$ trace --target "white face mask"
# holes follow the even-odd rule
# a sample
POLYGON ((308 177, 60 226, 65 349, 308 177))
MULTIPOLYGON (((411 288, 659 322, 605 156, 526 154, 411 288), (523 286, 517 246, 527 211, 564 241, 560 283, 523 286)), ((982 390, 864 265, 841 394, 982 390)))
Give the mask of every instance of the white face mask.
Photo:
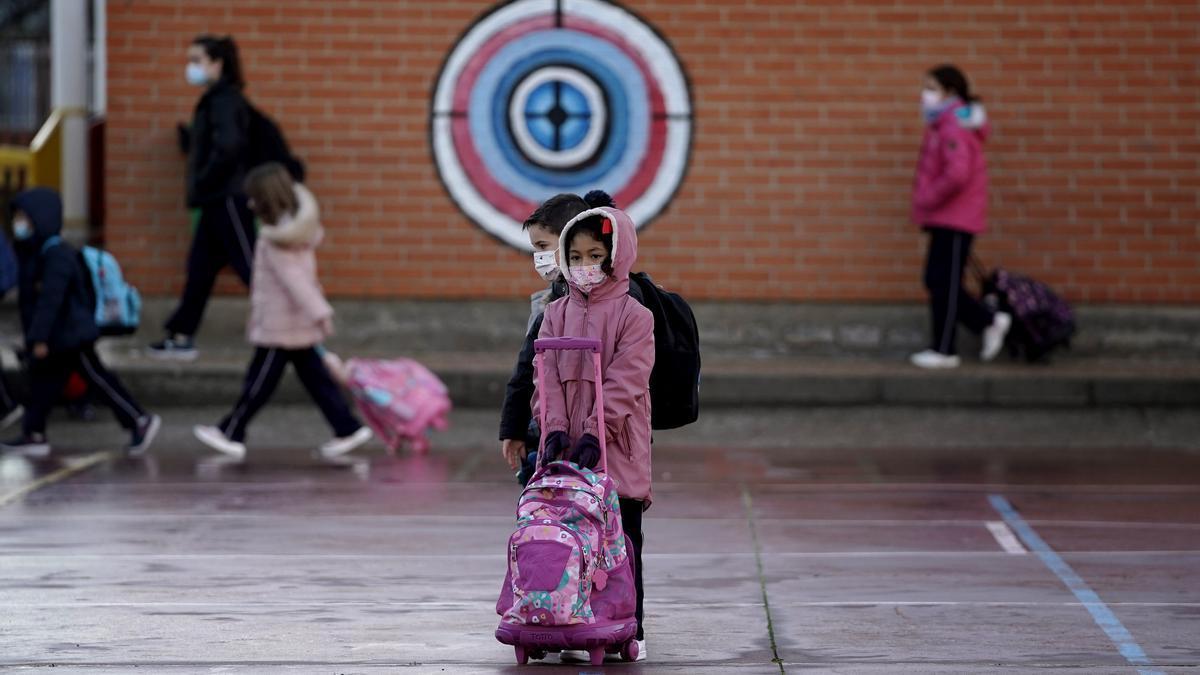
POLYGON ((538 274, 547 282, 552 282, 557 278, 559 273, 555 249, 548 251, 536 251, 533 253, 534 267, 538 274))
POLYGON ((571 277, 575 284, 582 292, 587 293, 603 282, 607 275, 603 270, 601 265, 590 265, 590 266, 569 267, 571 277))
POLYGON ((19 217, 14 219, 12 223, 13 231, 13 235, 16 240, 27 240, 33 237, 34 231, 31 223, 27 217, 19 217))
POLYGON ((921 102, 923 110, 932 110, 937 108, 941 105, 943 100, 939 92, 923 89, 921 93, 921 102))
POLYGON ((208 84, 208 78, 203 66, 197 63, 188 63, 185 72, 185 77, 188 83, 195 86, 203 86, 208 84))

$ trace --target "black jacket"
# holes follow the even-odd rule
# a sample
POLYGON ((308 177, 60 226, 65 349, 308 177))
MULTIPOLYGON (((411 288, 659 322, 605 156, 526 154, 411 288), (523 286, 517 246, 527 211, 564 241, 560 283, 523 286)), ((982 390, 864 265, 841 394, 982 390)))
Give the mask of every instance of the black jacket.
MULTIPOLYGON (((506 386, 506 391, 501 413, 500 440, 510 439, 523 440, 529 445, 537 442, 538 429, 532 422, 532 398, 535 393, 533 360, 535 355, 534 342, 538 337, 543 320, 544 314, 539 314, 534 320, 527 334, 512 375, 506 386)), ((561 278, 550 286, 550 294, 547 304, 565 296, 568 291, 568 285, 561 278)), ((644 306, 644 302, 640 288, 635 284, 631 283, 629 294, 644 306)))
POLYGON ((57 192, 46 188, 36 188, 17 195, 11 202, 12 209, 20 209, 30 218, 35 234, 30 240, 16 242, 15 248, 20 264, 19 307, 27 349, 38 343, 46 343, 52 352, 72 351, 96 341, 100 335, 94 319, 95 308, 89 293, 78 252, 62 240, 46 245, 51 238, 60 236, 62 228, 62 204, 57 192))
POLYGON ((248 133, 250 122, 249 104, 239 89, 222 80, 207 90, 197 103, 190 132, 187 139, 188 152, 186 184, 188 207, 200 207, 220 201, 233 194, 240 194, 246 170, 245 159, 249 140, 248 133))

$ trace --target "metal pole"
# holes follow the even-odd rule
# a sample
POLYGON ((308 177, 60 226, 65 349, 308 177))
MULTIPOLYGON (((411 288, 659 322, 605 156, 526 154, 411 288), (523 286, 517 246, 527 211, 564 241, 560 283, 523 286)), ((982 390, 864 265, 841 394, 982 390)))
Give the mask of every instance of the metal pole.
POLYGON ((106 10, 107 0, 93 0, 93 36, 92 40, 93 48, 93 99, 92 114, 102 117, 106 114, 107 96, 106 87, 107 53, 106 45, 107 35, 107 23, 106 10))
POLYGON ((87 16, 88 4, 81 0, 51 0, 52 92, 52 108, 64 111, 62 134, 62 192, 65 229, 81 235, 88 227, 88 204, 87 187, 88 165, 87 124, 87 99, 88 83, 87 60, 88 35, 87 16))

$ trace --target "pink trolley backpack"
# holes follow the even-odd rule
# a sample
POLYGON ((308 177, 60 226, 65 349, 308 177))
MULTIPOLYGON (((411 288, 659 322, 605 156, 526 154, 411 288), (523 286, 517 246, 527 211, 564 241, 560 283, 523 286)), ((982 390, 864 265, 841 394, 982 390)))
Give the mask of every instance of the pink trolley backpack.
MULTIPOLYGON (((518 502, 516 527, 508 542, 508 569, 496 608, 502 618, 495 634, 500 643, 513 645, 519 665, 561 650, 588 650, 593 665, 602 665, 606 653, 618 653, 630 662, 638 656, 636 608, 632 546, 623 531, 615 481, 608 476, 605 424, 598 424, 601 458, 598 472, 563 460, 542 464, 545 434, 539 448, 537 469, 518 502)), ((549 350, 582 350, 592 352, 596 378, 596 405, 599 416, 604 412, 599 340, 587 338, 537 339, 539 409, 544 418, 544 371, 541 365, 542 354, 549 350)))
POLYGON ((326 362, 350 392, 364 420, 393 453, 406 445, 416 452, 423 454, 429 451, 430 443, 427 432, 432 429, 443 430, 447 428, 451 403, 447 389, 440 379, 419 362, 405 358, 382 360, 351 358, 343 364, 335 355, 326 354, 326 362))

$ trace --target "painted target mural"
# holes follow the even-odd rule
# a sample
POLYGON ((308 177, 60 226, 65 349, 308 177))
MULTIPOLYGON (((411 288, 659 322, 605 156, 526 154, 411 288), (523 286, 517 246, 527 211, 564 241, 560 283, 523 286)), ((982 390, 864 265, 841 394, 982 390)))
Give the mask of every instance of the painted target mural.
POLYGON ((514 247, 530 249, 520 224, 544 199, 561 192, 583 193, 604 188, 640 227, 664 210, 682 181, 689 157, 692 131, 692 113, 688 83, 673 50, 655 30, 623 7, 603 0, 516 0, 500 5, 477 21, 461 38, 446 59, 436 85, 432 109, 431 142, 441 178, 456 205, 479 226, 514 247))

